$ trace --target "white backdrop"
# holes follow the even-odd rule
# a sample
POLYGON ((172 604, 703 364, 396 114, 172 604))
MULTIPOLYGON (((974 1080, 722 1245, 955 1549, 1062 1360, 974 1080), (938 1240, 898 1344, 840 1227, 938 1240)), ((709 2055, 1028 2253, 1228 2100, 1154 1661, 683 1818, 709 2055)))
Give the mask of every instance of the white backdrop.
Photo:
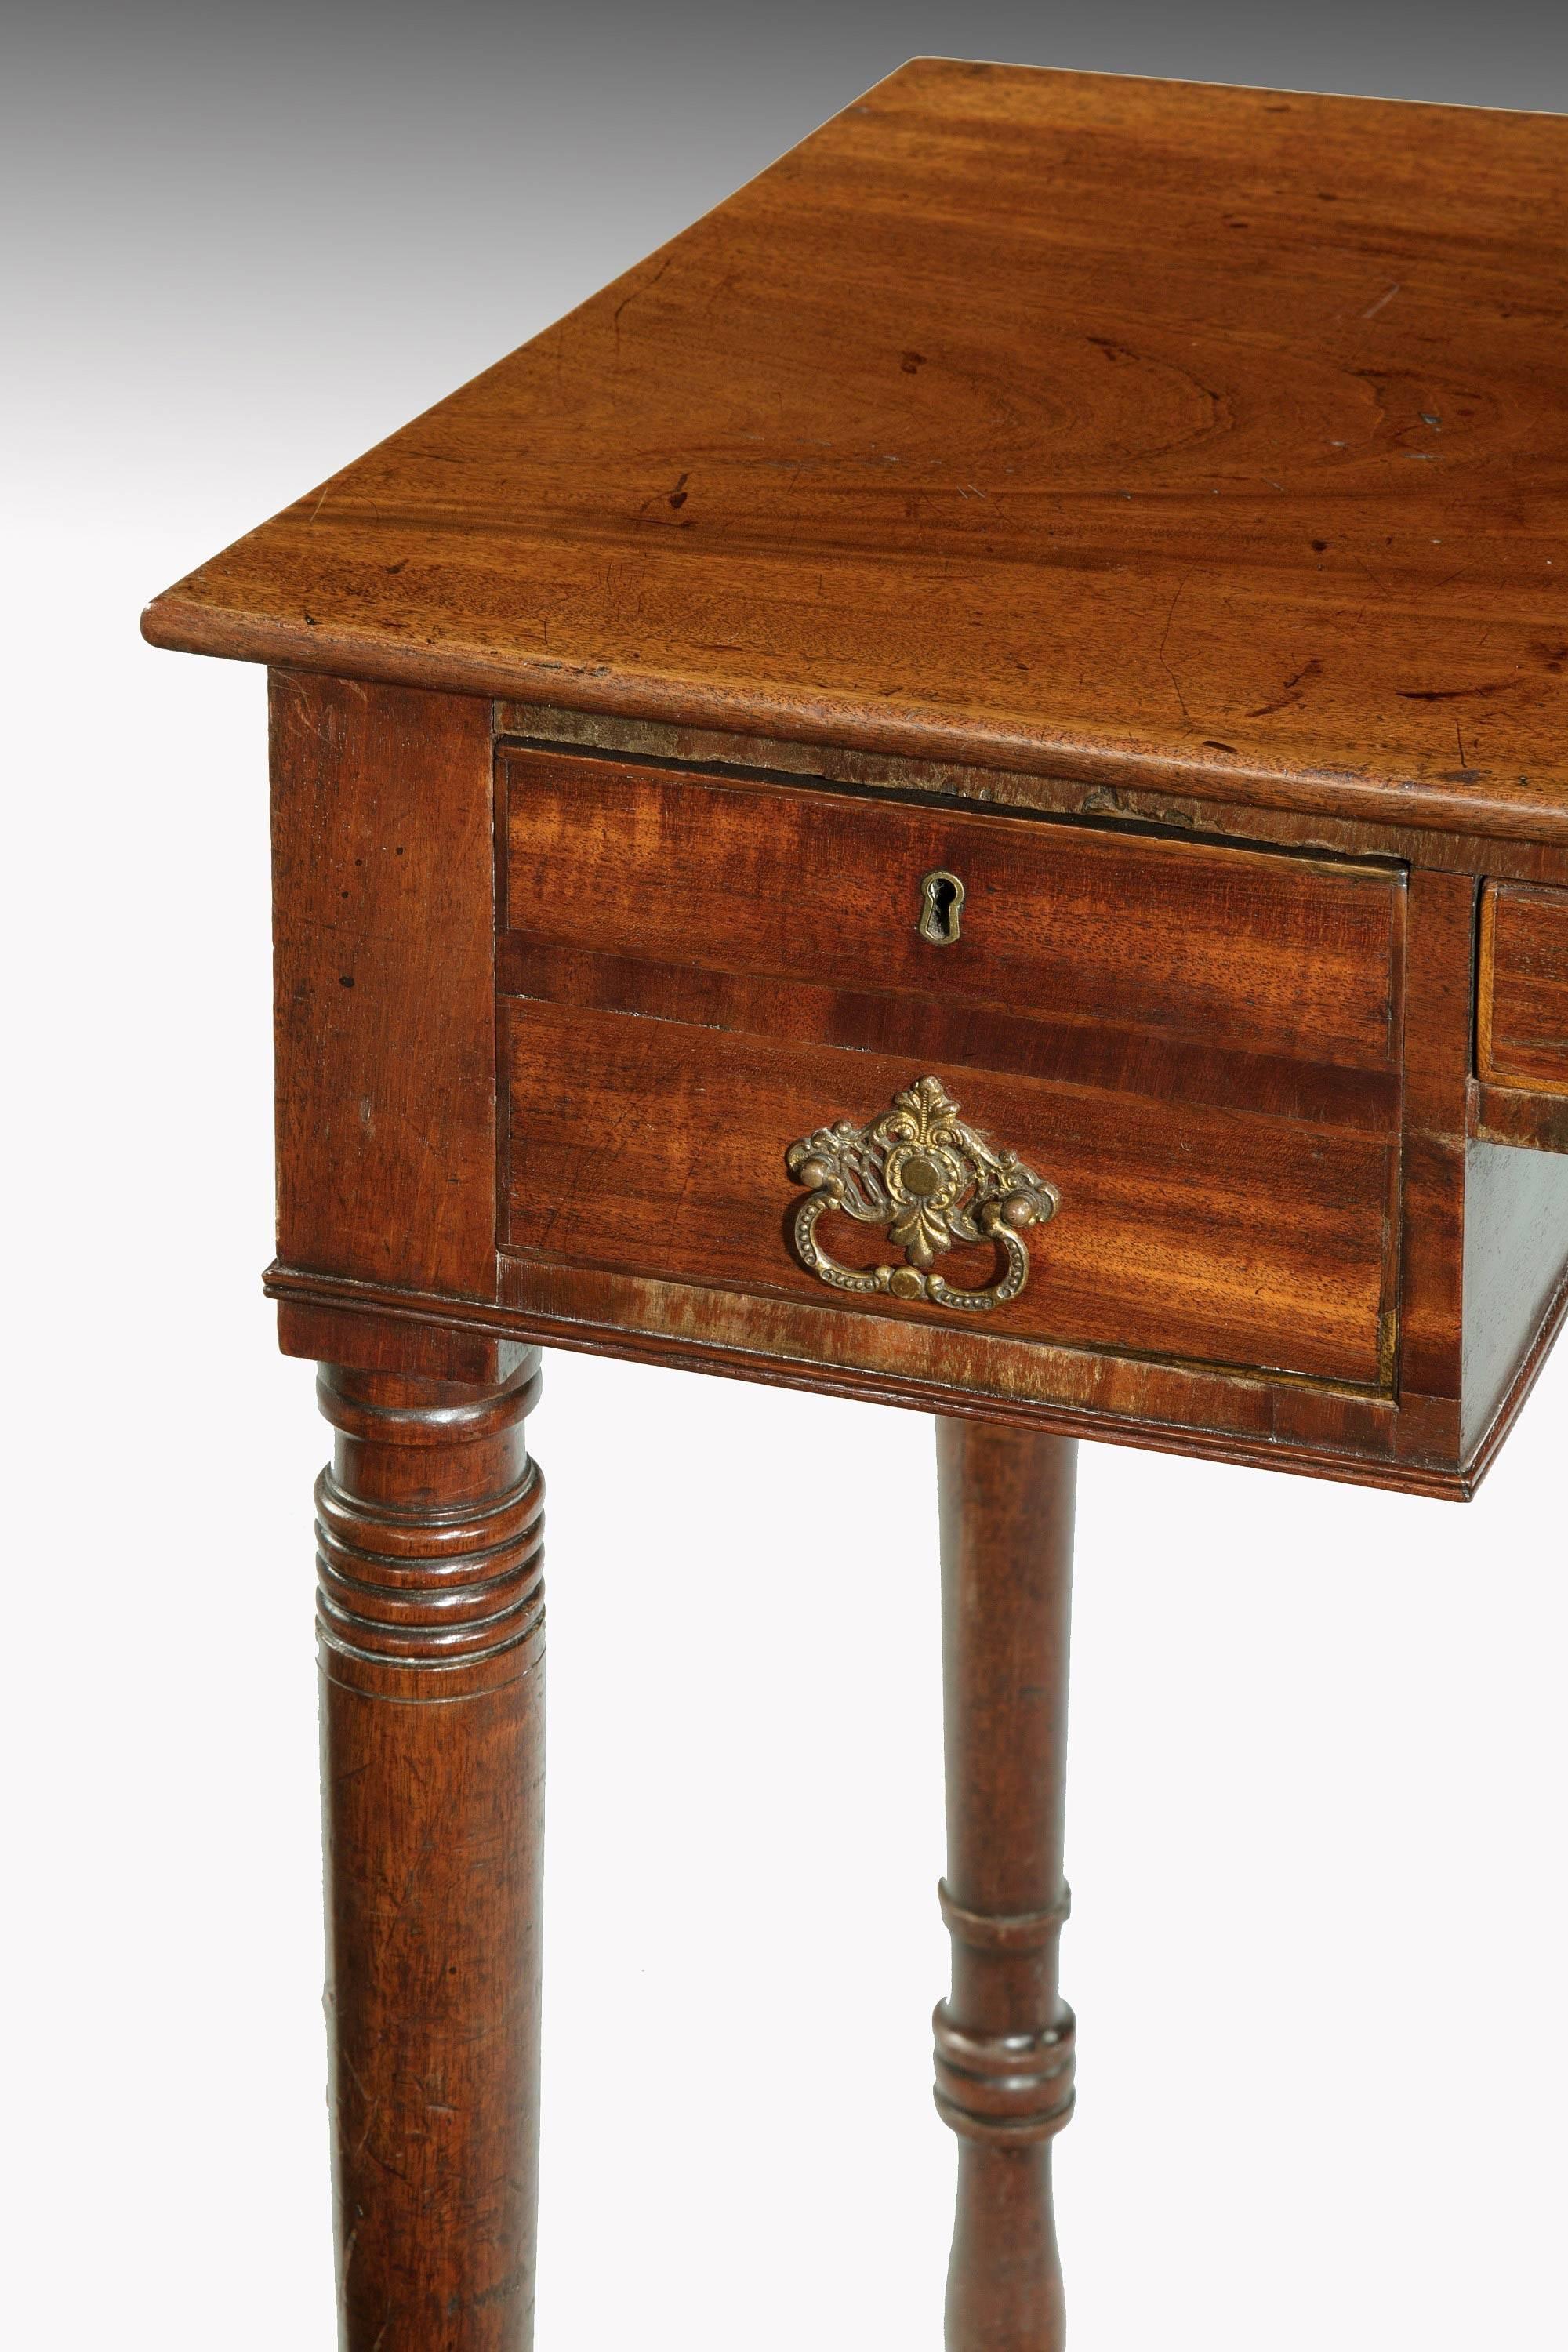
MULTIPOLYGON (((473 40, 396 85, 371 33, 358 72, 297 45, 232 54, 170 82, 193 39, 61 53, 56 133, 27 151, 16 490, 6 595, 11 1056, 11 1512, 8 1748, 11 2209, 22 2223, 7 2294, 19 2345, 325 2352, 331 2343, 308 1496, 325 1447, 306 1367, 279 1359, 257 1276, 270 1253, 269 1025, 262 676, 149 652, 134 633, 144 597, 604 280, 915 46, 1180 71, 1180 45, 933 38, 929 7, 914 38, 824 46, 795 82, 693 52, 656 93, 605 47, 516 58, 500 96, 473 40)), ((1563 1355, 1471 1510, 1090 1446, 1082 1476, 1064 1981, 1080 2017, 1080 2104, 1058 2166, 1075 2347, 1542 2352, 1563 2342, 1564 2032, 1563 1355)), ((541 2352, 937 2346, 953 2155, 930 2104, 929 2009, 944 1984, 933 1447, 920 1416, 553 1355, 532 1433, 551 1486, 550 1913, 541 2352)), ((1390 72, 1367 87, 1455 96, 1390 72)), ((1240 41, 1233 78, 1267 70, 1240 41)))

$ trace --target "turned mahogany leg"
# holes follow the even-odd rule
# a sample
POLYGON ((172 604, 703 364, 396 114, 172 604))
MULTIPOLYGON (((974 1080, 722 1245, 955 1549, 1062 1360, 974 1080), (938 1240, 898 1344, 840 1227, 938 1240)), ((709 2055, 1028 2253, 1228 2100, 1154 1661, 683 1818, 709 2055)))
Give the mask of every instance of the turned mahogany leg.
POLYGON ((321 1367, 318 1396, 336 1432, 334 1460, 317 1486, 331 2057, 342 2344, 345 2352, 524 2352, 531 2340, 537 2160, 542 1741, 542 1484, 526 1451, 523 1420, 539 1387, 536 1352, 503 1384, 489 1387, 321 1367))
POLYGON ((1051 2139, 1071 2116, 1074 2019, 1058 1994, 1058 1944, 1068 1900, 1061 1871, 1076 1443, 963 1420, 938 1421, 949 1864, 940 1897, 952 1940, 952 1993, 935 2014, 938 2110, 960 2136, 957 2216, 945 2306, 947 2352, 1059 2352, 1067 2338, 1051 2197, 1051 2139))

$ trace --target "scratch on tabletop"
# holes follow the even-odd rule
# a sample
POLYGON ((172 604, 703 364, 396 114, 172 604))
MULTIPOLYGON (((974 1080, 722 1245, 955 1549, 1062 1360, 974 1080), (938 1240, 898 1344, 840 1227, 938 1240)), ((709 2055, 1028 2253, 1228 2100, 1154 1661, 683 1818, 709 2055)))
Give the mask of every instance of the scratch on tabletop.
POLYGON ((1274 699, 1247 712, 1247 717, 1257 718, 1271 715, 1300 699, 1300 690, 1303 685, 1321 674, 1321 661, 1314 656, 1302 664, 1286 679, 1279 696, 1274 699))
POLYGON ((1166 647, 1176 610, 1185 588, 1192 576, 1195 565, 1184 573, 1171 602, 1158 651, 1158 657, 1169 678, 1183 712, 1184 718, 1190 725, 1190 714, 1175 672, 1166 658, 1166 647))
POLYGON ((676 257, 672 252, 660 265, 658 268, 647 282, 634 287, 615 308, 612 320, 616 354, 619 355, 621 341, 621 321, 624 311, 635 300, 654 289, 672 265, 676 257))

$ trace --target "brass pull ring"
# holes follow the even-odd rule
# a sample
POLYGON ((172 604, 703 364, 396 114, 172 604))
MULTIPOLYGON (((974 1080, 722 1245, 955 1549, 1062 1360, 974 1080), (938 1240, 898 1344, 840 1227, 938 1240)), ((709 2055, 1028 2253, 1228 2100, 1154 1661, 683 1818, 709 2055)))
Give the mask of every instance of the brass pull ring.
POLYGON ((786 1156, 789 1171, 809 1191, 794 1215, 794 1239, 802 1264, 831 1287, 983 1312, 1017 1297, 1026 1285, 1030 1260, 1022 1232, 1057 1213, 1060 1195, 1010 1151, 999 1150, 958 1118, 958 1108, 936 1077, 926 1076, 896 1096, 892 1108, 862 1128, 844 1119, 794 1142, 786 1156), (860 1272, 839 1265, 816 1239, 816 1226, 827 1210, 835 1208, 860 1223, 883 1225, 907 1261, 860 1272), (997 1279, 979 1289, 952 1286, 934 1267, 934 1259, 959 1242, 989 1242, 1000 1248, 1004 1263, 997 1279))

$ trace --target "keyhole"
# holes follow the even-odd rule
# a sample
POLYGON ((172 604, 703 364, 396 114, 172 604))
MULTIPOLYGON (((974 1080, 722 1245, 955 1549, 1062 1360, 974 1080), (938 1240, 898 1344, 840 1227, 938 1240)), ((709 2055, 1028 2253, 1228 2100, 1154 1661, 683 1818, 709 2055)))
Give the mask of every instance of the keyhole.
POLYGON ((963 882, 950 871, 939 869, 926 875, 921 883, 922 905, 918 928, 921 937, 936 945, 956 942, 961 936, 961 911, 965 893, 963 882))

